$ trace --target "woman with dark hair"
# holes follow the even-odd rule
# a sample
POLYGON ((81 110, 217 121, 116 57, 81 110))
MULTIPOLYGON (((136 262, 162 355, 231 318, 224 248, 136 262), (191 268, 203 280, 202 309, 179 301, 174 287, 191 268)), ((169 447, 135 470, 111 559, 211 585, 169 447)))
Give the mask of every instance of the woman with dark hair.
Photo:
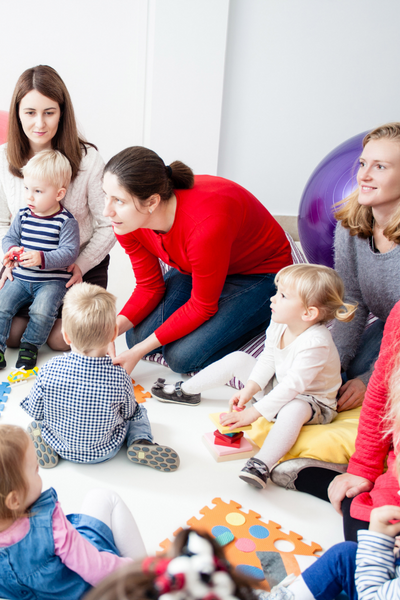
POLYGON ((238 348, 268 327, 270 319, 270 297, 275 294, 274 276, 281 268, 292 263, 290 245, 283 230, 262 204, 249 192, 234 182, 214 176, 194 176, 190 168, 177 160, 167 167, 155 152, 142 147, 131 147, 117 154, 106 165, 103 185, 106 195, 105 215, 110 218, 118 240, 130 257, 136 280, 136 288, 117 319, 119 334, 127 332, 127 343, 130 349, 113 360, 130 372, 142 357, 161 348, 165 359, 172 370, 185 373, 201 369, 238 348), (163 278, 159 258, 172 267, 163 278))
MULTIPOLYGON (((0 147, 0 241, 7 232, 12 219, 26 203, 21 169, 35 153, 48 148, 59 150, 69 159, 72 169, 72 180, 62 205, 73 214, 79 225, 80 237, 80 253, 75 263, 68 268, 72 275, 66 287, 83 280, 106 287, 109 258, 108 254, 114 243, 112 228, 102 214, 104 196, 101 185, 102 173, 104 164, 95 146, 85 141, 78 133, 73 107, 67 88, 57 72, 49 66, 39 65, 24 72, 17 82, 10 106, 8 142, 0 147)), ((14 319, 8 344, 18 347, 21 336, 26 327, 29 307, 23 307, 14 319)), ((61 319, 57 319, 48 339, 49 346, 55 350, 68 350, 61 334, 61 319)), ((12 279, 11 269, 6 269, 0 282, 1 288, 6 278, 12 279)))

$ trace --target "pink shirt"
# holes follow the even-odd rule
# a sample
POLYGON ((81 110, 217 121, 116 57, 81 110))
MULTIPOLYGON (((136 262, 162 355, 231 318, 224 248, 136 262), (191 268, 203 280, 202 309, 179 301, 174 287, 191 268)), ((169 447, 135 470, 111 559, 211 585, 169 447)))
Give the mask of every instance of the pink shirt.
MULTIPOLYGON (((55 549, 55 553, 67 567, 78 574, 87 582, 94 586, 107 576, 119 568, 131 562, 131 558, 122 558, 108 552, 100 552, 83 537, 79 533, 66 518, 58 501, 53 512, 53 533, 55 549)), ((29 518, 25 517, 17 520, 7 529, 0 533, 0 547, 6 547, 17 543, 28 534, 30 527, 29 518)))

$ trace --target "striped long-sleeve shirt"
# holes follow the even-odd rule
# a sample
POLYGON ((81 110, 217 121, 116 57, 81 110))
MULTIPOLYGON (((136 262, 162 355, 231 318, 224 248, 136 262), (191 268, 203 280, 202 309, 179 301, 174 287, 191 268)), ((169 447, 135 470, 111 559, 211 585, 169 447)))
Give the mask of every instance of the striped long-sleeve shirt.
POLYGON ((38 282, 57 280, 67 280, 72 276, 65 269, 76 261, 79 253, 79 226, 71 213, 61 206, 59 211, 51 216, 43 217, 37 216, 27 207, 21 209, 12 222, 10 229, 2 241, 3 251, 7 252, 13 246, 23 246, 25 251, 34 250, 41 252, 41 266, 25 268, 20 264, 13 269, 13 276, 27 281, 38 282))
POLYGON ((358 546, 356 558, 356 568, 355 579, 359 600, 400 600, 400 560, 395 558, 394 549, 395 538, 386 535, 361 529, 358 533, 358 546))

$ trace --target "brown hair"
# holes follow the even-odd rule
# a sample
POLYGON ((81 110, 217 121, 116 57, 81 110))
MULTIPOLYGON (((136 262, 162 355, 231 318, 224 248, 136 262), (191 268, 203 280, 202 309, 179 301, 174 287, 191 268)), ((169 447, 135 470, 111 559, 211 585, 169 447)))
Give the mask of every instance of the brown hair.
MULTIPOLYGON (((342 226, 348 229, 351 236, 357 236, 362 239, 367 239, 371 237, 373 233, 373 217, 372 208, 358 203, 359 190, 357 189, 342 201, 337 203, 335 206, 339 207, 335 214, 335 218, 340 221, 342 226)), ((363 142, 363 149, 372 140, 387 139, 400 143, 400 122, 392 122, 379 127, 373 130, 364 137, 363 142)), ((399 206, 391 219, 383 231, 384 235, 388 240, 400 244, 400 202, 399 206)))
POLYGON ((20 427, 12 425, 0 425, 0 520, 11 519, 14 521, 19 518, 27 514, 23 511, 14 511, 9 509, 6 505, 6 499, 9 494, 14 491, 22 493, 25 498, 28 491, 26 482, 23 473, 23 468, 25 457, 29 442, 29 438, 26 432, 20 427))
POLYGON ((109 172, 117 177, 119 185, 125 189, 130 195, 134 196, 143 204, 154 194, 159 194, 162 201, 167 201, 171 198, 174 189, 191 189, 194 184, 194 178, 193 171, 186 165, 180 161, 175 161, 167 167, 164 162, 154 151, 140 146, 128 147, 111 158, 105 166, 104 173, 109 172))
POLYGON ((64 298, 62 314, 62 325, 64 330, 70 338, 73 345, 83 353, 100 348, 110 343, 115 333, 116 323, 116 297, 100 286, 84 282, 73 285, 64 298))
POLYGON ((284 268, 279 271, 275 278, 275 284, 280 283, 294 289, 300 298, 305 308, 313 306, 318 308, 320 317, 318 322, 323 323, 327 322, 335 318, 340 321, 348 322, 353 319, 357 304, 349 304, 344 302, 344 285, 342 280, 336 271, 326 266, 309 264, 295 264, 284 268))
POLYGON ((52 67, 45 65, 39 65, 25 71, 19 78, 15 87, 11 102, 9 116, 7 154, 10 172, 17 177, 22 178, 20 170, 26 163, 29 157, 30 149, 29 140, 23 130, 19 116, 19 104, 26 94, 33 90, 37 90, 41 94, 58 103, 61 113, 57 131, 52 140, 52 148, 58 150, 66 156, 71 163, 72 171, 72 181, 77 176, 82 158, 82 151, 87 152, 86 145, 96 147, 79 136, 72 102, 67 89, 62 79, 52 67))
MULTIPOLYGON (((91 590, 84 598, 85 600, 156 600, 160 594, 154 583, 157 576, 155 571, 159 560, 157 556, 154 560, 154 572, 143 573, 142 561, 137 562, 120 569, 101 582, 96 588, 91 590)), ((225 560, 223 550, 208 534, 197 532, 198 535, 208 540, 213 548, 215 558, 225 565, 227 572, 235 585, 234 596, 240 600, 257 600, 252 588, 254 581, 237 575, 225 560)), ((183 550, 187 544, 189 533, 194 530, 185 529, 178 534, 167 556, 173 558, 181 555, 183 550)), ((188 595, 188 600, 193 597, 188 595)))

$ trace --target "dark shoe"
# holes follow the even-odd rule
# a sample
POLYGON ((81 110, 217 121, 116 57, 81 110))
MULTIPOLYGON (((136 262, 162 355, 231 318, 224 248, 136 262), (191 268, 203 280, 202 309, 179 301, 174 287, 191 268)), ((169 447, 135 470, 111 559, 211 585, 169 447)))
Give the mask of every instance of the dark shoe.
POLYGON ((43 440, 41 431, 42 427, 42 423, 34 421, 28 426, 27 431, 30 437, 33 442, 38 460, 39 466, 43 468, 52 468, 57 466, 59 458, 58 454, 43 440))
POLYGON ((265 463, 260 460, 256 458, 250 458, 246 463, 239 476, 242 480, 258 489, 266 489, 267 481, 269 477, 269 470, 265 463))
POLYGON ((0 351, 0 370, 6 368, 7 363, 6 362, 4 352, 0 351))
POLYGON ((37 361, 38 349, 37 347, 29 343, 25 342, 20 346, 19 352, 18 359, 16 363, 16 368, 20 368, 24 367, 26 370, 33 369, 36 365, 37 361))
POLYGON ((270 477, 272 482, 281 487, 292 490, 297 490, 295 483, 299 473, 304 469, 312 467, 316 468, 320 468, 337 472, 339 474, 347 472, 347 464, 331 463, 309 458, 295 458, 279 463, 272 469, 270 477))
POLYGON ((183 381, 180 381, 176 383, 171 392, 167 392, 166 389, 165 379, 159 378, 151 389, 152 395, 162 402, 179 404, 191 406, 196 406, 200 404, 201 398, 201 394, 186 394, 181 388, 183 381))
POLYGON ((127 452, 128 459, 137 464, 140 464, 151 467, 157 470, 165 472, 171 472, 176 471, 180 463, 179 457, 175 450, 167 446, 159 445, 156 443, 152 443, 147 440, 142 439, 136 441, 129 446, 127 452))

